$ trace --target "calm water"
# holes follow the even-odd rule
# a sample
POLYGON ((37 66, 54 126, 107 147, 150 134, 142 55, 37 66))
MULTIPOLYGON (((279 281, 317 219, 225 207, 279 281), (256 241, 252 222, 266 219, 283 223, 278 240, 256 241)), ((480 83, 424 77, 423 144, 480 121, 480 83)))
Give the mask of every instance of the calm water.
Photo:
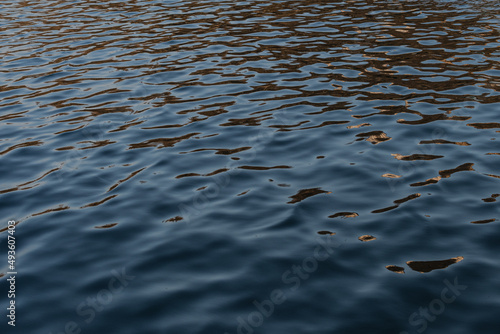
POLYGON ((121 333, 215 334, 452 333, 499 333, 500 135, 500 10, 498 1, 323 1, 319 0, 163 1, 32 0, 28 1, 0 1, 0 210, 1 246, 0 279, 1 333, 121 333), (7 221, 16 219, 16 328, 7 325, 7 221))

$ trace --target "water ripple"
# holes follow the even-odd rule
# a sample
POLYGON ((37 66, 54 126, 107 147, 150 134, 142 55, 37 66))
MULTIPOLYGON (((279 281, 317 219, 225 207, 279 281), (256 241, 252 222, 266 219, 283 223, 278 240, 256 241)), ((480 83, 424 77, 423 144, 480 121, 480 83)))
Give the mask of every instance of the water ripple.
MULTIPOLYGON (((0 158, 0 205, 2 221, 15 220, 19 249, 19 326, 22 333, 61 332, 71 320, 84 332, 107 333, 111 325, 121 333, 187 333, 338 333, 419 333, 423 322, 430 333, 496 333, 496 320, 491 311, 500 307, 500 299, 491 296, 500 270, 498 263, 499 177, 498 153, 500 90, 500 9, 497 1, 398 1, 394 0, 298 1, 161 0, 109 1, 26 0, 0 3, 0 158), (125 269, 136 278, 90 319, 89 309, 77 311, 78 306, 105 289, 115 270, 125 269), (440 298, 442 289, 455 279, 469 287, 430 322, 414 312, 440 298), (273 305, 272 316, 254 314, 279 289, 287 300, 273 305), (312 262, 319 249, 327 249, 328 260, 312 262), (330 253, 326 240, 337 243, 330 253)), ((7 265, 0 265, 0 286, 7 288, 7 265)), ((9 230, 1 224, 2 236, 9 230)))

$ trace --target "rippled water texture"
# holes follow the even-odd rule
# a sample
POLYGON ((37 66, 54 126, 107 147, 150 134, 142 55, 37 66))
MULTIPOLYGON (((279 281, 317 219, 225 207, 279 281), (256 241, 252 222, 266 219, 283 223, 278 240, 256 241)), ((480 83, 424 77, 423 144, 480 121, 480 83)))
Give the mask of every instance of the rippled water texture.
POLYGON ((499 165, 500 10, 498 1, 324 1, 318 0, 268 1, 63 1, 0 1, 0 219, 2 256, 0 267, 1 309, 7 307, 6 221, 17 220, 17 327, 7 326, 5 314, 0 325, 2 333, 187 333, 191 334, 390 333, 498 333, 499 287, 500 170, 499 165))

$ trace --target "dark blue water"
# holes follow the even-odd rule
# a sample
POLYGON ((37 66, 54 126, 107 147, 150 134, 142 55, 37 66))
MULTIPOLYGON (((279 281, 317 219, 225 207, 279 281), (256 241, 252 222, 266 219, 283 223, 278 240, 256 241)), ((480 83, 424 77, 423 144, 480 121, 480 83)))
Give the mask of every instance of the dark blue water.
POLYGON ((0 277, 0 333, 236 334, 345 333, 498 333, 500 302, 498 290, 500 283, 500 156, 500 26, 498 1, 323 1, 319 0, 179 1, 48 1, 0 1, 0 277), (8 290, 7 221, 16 221, 16 327, 7 324, 8 290))

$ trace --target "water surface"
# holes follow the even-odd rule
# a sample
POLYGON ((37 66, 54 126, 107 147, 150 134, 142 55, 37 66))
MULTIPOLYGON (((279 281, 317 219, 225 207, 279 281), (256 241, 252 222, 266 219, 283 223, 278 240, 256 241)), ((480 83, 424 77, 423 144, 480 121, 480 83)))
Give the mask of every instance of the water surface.
MULTIPOLYGON (((146 333, 273 333, 497 333, 500 299, 496 294, 500 282, 499 199, 500 13, 497 1, 323 1, 319 0, 247 1, 55 1, 0 1, 0 212, 1 244, 6 246, 8 220, 17 220, 17 326, 13 329, 1 320, 2 333, 146 333)), ((2 310, 6 308, 7 275, 0 278, 2 310)), ((0 274, 8 272, 6 254, 0 265, 0 274)))

